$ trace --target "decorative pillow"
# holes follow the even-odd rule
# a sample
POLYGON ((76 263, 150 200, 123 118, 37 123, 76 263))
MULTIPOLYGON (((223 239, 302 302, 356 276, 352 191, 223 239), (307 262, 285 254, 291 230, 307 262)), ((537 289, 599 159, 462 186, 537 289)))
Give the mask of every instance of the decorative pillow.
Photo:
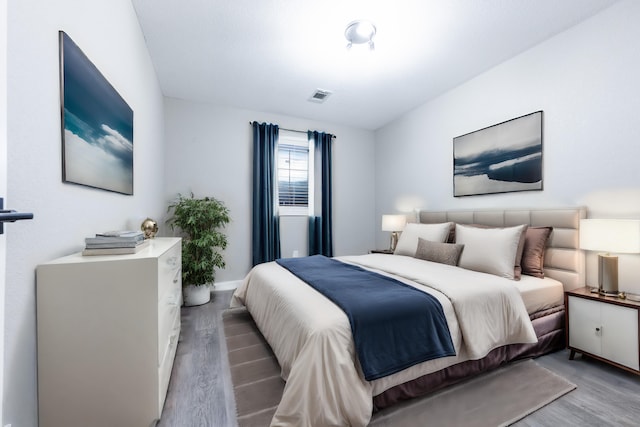
POLYGON ((523 273, 535 277, 544 278, 544 270, 543 272, 544 259, 547 243, 553 229, 552 227, 529 227, 525 234, 525 238, 524 249, 521 262, 523 273))
POLYGON ((446 223, 431 224, 407 223, 400 236, 394 252, 395 255, 405 255, 413 257, 416 252, 418 244, 418 239, 422 238, 426 240, 444 243, 452 225, 451 221, 446 223))
POLYGON ((526 225, 501 228, 479 228, 471 226, 465 226, 456 224, 456 243, 465 245, 458 264, 462 268, 488 273, 511 279, 515 278, 514 269, 518 247, 527 227, 526 225))
POLYGON ((449 233, 445 242, 448 243, 455 243, 455 225, 457 225, 453 222, 451 222, 451 225, 449 233))
POLYGON ((418 244, 415 256, 417 258, 429 261, 451 265, 457 265, 464 245, 457 244, 434 242, 420 238, 418 238, 418 244))
MULTIPOLYGON (((521 262, 524 249, 525 239, 525 234, 523 234, 520 239, 516 255, 514 267, 514 280, 521 280, 522 270, 521 262)), ((482 228, 486 229, 489 228, 505 228, 501 227, 489 226, 481 224, 468 224, 468 226, 482 228)))

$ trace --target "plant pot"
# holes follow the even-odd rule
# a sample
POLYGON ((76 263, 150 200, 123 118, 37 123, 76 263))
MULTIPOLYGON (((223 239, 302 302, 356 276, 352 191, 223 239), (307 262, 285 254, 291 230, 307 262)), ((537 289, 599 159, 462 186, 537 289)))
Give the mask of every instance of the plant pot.
POLYGON ((183 298, 185 306, 196 306, 205 304, 209 302, 211 298, 210 287, 207 285, 190 285, 183 287, 183 298))

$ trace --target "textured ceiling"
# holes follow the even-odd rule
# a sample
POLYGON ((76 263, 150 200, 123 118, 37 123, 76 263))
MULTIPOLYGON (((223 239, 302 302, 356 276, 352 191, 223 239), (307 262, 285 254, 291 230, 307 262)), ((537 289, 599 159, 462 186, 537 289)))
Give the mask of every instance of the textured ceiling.
POLYGON ((610 6, 614 0, 245 0, 131 0, 135 8, 163 91, 166 96, 266 112, 307 118, 375 130, 427 101, 610 6), (377 27, 374 52, 358 45, 347 51, 344 29, 354 19, 370 19, 377 27), (318 87, 333 92, 322 105, 307 100, 318 87))

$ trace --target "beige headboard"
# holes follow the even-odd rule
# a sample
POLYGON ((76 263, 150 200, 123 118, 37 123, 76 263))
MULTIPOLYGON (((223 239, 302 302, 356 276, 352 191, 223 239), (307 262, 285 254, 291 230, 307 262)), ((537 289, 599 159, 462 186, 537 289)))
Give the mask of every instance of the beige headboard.
POLYGON ((570 290, 585 285, 585 260, 584 251, 579 249, 579 220, 586 218, 586 207, 573 208, 516 210, 477 210, 443 211, 420 211, 418 216, 421 223, 438 223, 451 221, 462 224, 480 224, 500 227, 527 224, 531 226, 550 226, 554 228, 550 237, 544 261, 544 271, 546 275, 563 283, 565 290, 570 290))

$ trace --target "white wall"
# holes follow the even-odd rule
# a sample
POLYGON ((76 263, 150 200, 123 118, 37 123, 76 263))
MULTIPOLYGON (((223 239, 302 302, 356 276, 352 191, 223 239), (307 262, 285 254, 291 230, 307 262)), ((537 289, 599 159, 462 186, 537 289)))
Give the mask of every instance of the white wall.
MULTIPOLYGON (((308 232, 309 223, 308 216, 280 216, 281 258, 288 258, 296 256, 301 257, 308 256, 309 233, 308 232)), ((374 236, 370 236, 372 241, 374 236)))
MULTIPOLYGON (((308 129, 328 132, 336 135, 333 148, 334 248, 335 255, 358 254, 365 253, 372 248, 374 237, 374 172, 375 150, 373 132, 355 129, 343 126, 280 115, 221 107, 169 98, 165 100, 167 148, 166 155, 166 197, 169 202, 179 193, 187 194, 191 191, 197 196, 212 196, 224 201, 231 211, 232 222, 227 226, 229 244, 225 254, 227 268, 216 272, 216 281, 241 280, 251 267, 251 187, 252 137, 250 121, 277 123, 280 127, 304 131, 308 129)), ((283 256, 288 256, 296 244, 287 240, 283 245, 283 256)), ((287 224, 295 221, 284 220, 287 224)), ((294 237, 295 231, 288 234, 294 237)))
MULTIPOLYGON (((7 57, 6 53, 7 39, 7 5, 5 1, 0 4, 0 47, 3 47, 0 51, 0 197, 5 197, 7 188, 7 105, 6 99, 7 83, 7 57)), ((2 421, 3 391, 2 387, 4 375, 4 337, 5 333, 4 316, 5 291, 6 283, 6 233, 0 236, 0 425, 4 425, 2 421)))
MULTIPOLYGON (((473 209, 477 208, 587 206, 592 217, 640 217, 640 174, 637 167, 640 154, 640 123, 637 118, 640 107, 640 51, 636 43, 640 38, 640 2, 623 1, 577 26, 494 68, 415 110, 376 132, 376 219, 383 214, 420 208, 433 209, 473 209), (453 198, 452 138, 538 110, 544 110, 543 138, 544 190, 540 191, 453 198)), ((640 263, 637 258, 627 256, 620 259, 620 289, 640 291, 639 271, 640 263)), ((378 232, 376 240, 381 248, 388 240, 388 234, 378 232)), ((595 266, 588 260, 587 280, 594 280, 595 266)))
POLYGON ((5 335, 4 404, 3 424, 10 423, 15 427, 33 427, 37 426, 36 373, 35 278, 35 268, 39 263, 80 250, 87 235, 110 229, 137 228, 146 216, 160 218, 164 213, 164 199, 163 98, 130 0, 56 0, 21 0, 8 2, 8 194, 12 208, 35 213, 34 220, 11 224, 7 234, 7 276, 5 313, 6 331, 5 335), (58 30, 65 30, 134 110, 134 196, 127 196, 61 182, 61 147, 58 42, 58 30))

